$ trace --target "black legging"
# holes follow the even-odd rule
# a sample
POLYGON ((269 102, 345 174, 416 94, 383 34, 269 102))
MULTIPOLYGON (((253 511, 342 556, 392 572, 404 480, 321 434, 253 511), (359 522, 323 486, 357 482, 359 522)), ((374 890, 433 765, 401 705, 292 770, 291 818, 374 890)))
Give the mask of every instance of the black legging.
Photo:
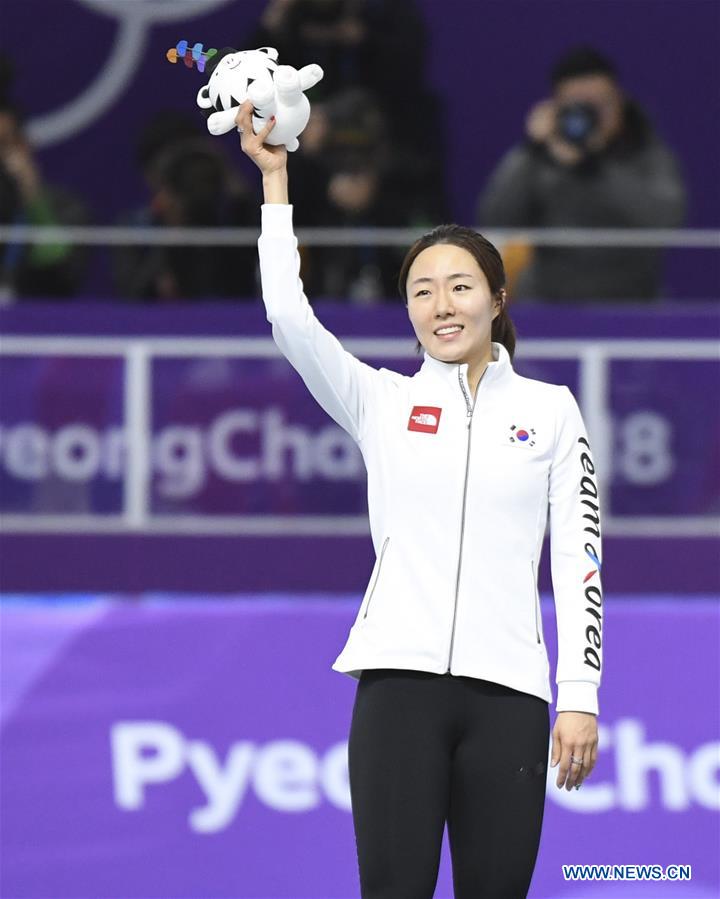
POLYGON ((436 887, 444 827, 447 819, 455 899, 522 899, 527 895, 538 851, 543 817, 550 728, 548 703, 544 699, 492 682, 474 678, 399 669, 365 669, 358 682, 348 744, 349 776, 362 899, 432 899, 436 887))

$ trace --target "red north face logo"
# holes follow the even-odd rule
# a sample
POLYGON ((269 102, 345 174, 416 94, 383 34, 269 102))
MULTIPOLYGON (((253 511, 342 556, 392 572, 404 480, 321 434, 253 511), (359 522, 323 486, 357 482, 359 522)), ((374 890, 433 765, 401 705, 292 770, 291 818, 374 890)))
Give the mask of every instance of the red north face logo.
POLYGON ((414 406, 410 415, 408 426, 408 430, 417 431, 428 433, 437 433, 441 412, 441 407, 419 406, 414 406))

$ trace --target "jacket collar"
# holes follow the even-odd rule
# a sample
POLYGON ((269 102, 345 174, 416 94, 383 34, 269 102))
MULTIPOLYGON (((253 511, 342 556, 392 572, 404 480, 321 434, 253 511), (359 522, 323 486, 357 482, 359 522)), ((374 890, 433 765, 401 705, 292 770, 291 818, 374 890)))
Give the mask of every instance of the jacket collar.
MULTIPOLYGON (((502 343, 491 341, 493 359, 488 363, 487 368, 482 377, 483 385, 488 382, 499 383, 510 379, 514 373, 508 351, 502 343)), ((436 358, 424 351, 424 361, 418 373, 442 378, 454 384, 458 383, 458 369, 467 377, 468 363, 446 362, 436 358)))

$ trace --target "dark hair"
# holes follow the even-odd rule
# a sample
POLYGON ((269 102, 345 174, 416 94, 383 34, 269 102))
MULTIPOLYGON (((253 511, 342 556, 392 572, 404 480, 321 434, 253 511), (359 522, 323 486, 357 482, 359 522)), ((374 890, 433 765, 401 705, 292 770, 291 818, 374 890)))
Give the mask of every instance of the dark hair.
MULTIPOLYGON (((516 329, 508 313, 504 291, 506 282, 504 265, 500 254, 494 245, 474 229, 454 224, 445 224, 437 227, 421 236, 409 249, 402 263, 398 279, 398 287, 401 297, 407 299, 406 283, 411 265, 422 251, 433 245, 444 244, 454 245, 466 250, 472 255, 485 276, 493 299, 499 298, 502 304, 500 313, 492 320, 491 341, 502 343, 507 350, 512 362, 516 344, 516 329)), ((416 352, 420 352, 422 344, 417 340, 416 352)))
POLYGON ((173 147, 180 141, 187 139, 201 137, 204 133, 194 118, 185 113, 170 109, 166 109, 155 112, 152 119, 143 126, 136 144, 136 160, 144 170, 149 170, 157 161, 164 152, 173 147))
POLYGON ((0 100, 4 110, 10 105, 11 89, 14 80, 15 72, 15 68, 13 62, 10 58, 4 51, 0 51, 0 100))
POLYGON ((557 87, 559 83, 569 78, 599 74, 607 76, 617 81, 617 71, 609 59, 590 46, 579 46, 573 48, 557 61, 551 70, 550 77, 553 87, 557 87))

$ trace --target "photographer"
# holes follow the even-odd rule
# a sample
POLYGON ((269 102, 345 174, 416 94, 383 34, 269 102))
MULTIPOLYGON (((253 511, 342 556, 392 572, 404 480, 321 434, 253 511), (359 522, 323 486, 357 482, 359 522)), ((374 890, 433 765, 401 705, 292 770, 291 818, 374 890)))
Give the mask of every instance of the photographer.
MULTIPOLYGON (((625 95, 610 62, 590 48, 578 48, 559 61, 551 73, 553 96, 536 104, 526 119, 526 141, 510 150, 491 175, 478 204, 478 222, 482 227, 673 228, 682 226, 685 214, 685 190, 676 158, 656 134, 637 103, 625 95)), ((660 295, 660 256, 656 249, 587 246, 575 248, 544 246, 535 248, 530 265, 520 274, 515 293, 525 299, 560 300, 653 300, 660 295)))

